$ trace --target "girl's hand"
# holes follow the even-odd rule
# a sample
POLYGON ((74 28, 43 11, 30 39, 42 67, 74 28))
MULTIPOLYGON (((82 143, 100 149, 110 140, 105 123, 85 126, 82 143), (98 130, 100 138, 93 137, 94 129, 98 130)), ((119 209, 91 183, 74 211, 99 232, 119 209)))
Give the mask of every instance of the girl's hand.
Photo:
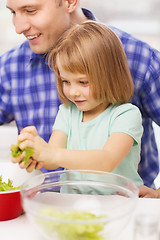
POLYGON ((41 170, 39 169, 43 168, 44 163, 42 162, 36 162, 38 161, 31 159, 33 158, 30 158, 27 164, 23 161, 20 159, 24 159, 20 157, 22 156, 19 156, 19 157, 15 159, 16 158, 12 158, 11 162, 12 161, 14 163, 18 163, 20 167, 20 168, 25 169, 26 169, 27 172, 31 172, 36 169, 37 170, 41 170))
POLYGON ((43 168, 44 163, 42 162, 38 162, 32 158, 31 157, 27 163, 24 160, 23 162, 24 155, 25 157, 25 153, 24 151, 21 155, 16 158, 13 158, 13 156, 11 161, 14 163, 18 163, 20 167, 20 168, 25 169, 26 169, 27 172, 31 172, 36 169, 37 170, 41 170, 39 169, 43 168))
POLYGON ((26 164, 23 160, 25 156, 25 152, 24 152, 19 156, 15 158, 12 158, 12 162, 14 163, 18 163, 20 167, 20 168, 24 169, 25 168, 27 172, 31 172, 35 169, 39 170, 40 169, 44 166, 44 162, 40 161, 41 150, 46 147, 47 143, 41 138, 39 136, 37 132, 36 128, 31 126, 32 127, 27 127, 23 129, 18 137, 18 142, 22 142, 21 143, 19 147, 23 150, 27 147, 30 147, 34 149, 34 153, 27 163, 26 164))
MULTIPOLYGON (((55 164, 55 160, 56 150, 53 151, 53 147, 52 144, 49 144, 44 141, 38 134, 36 129, 34 126, 30 126, 23 129, 18 137, 18 142, 20 142, 20 144, 19 146, 21 150, 23 150, 28 147, 34 149, 34 152, 26 166, 24 162, 23 161, 24 155, 25 153, 24 152, 18 157, 16 161, 18 161, 21 168, 26 168, 28 172, 31 172, 36 166, 36 169, 45 168, 51 170, 53 170, 59 167, 55 164)), ((12 161, 15 162, 14 158, 12 161)))
MULTIPOLYGON (((21 143, 19 147, 23 150, 28 147, 33 148, 34 150, 34 154, 33 152, 32 158, 38 162, 45 161, 45 156, 44 156, 47 151, 48 147, 48 144, 39 136, 35 127, 34 126, 30 126, 23 129, 18 137, 18 142, 22 142, 21 143)), ((24 157, 24 155, 22 154, 19 159, 19 161, 22 161, 24 157)), ((30 163, 31 165, 31 160, 30 163)), ((35 166, 35 163, 34 164, 35 166)), ((22 164, 21 165, 22 167, 22 164)))

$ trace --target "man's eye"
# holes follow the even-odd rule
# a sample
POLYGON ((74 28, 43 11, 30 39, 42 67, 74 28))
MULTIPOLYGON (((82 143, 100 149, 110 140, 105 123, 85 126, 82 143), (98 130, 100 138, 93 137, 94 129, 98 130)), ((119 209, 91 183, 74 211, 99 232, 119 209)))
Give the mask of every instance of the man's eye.
POLYGON ((31 13, 31 14, 36 12, 36 10, 34 9, 32 10, 26 10, 27 13, 31 13))
POLYGON ((12 14, 16 14, 14 13, 16 12, 11 10, 10 13, 12 14))

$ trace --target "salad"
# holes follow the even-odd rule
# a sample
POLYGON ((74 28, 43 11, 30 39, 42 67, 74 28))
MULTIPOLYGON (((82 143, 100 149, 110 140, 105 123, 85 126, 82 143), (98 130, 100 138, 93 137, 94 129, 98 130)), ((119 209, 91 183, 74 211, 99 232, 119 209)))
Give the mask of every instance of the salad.
POLYGON ((44 207, 40 209, 39 210, 39 214, 43 217, 45 218, 41 219, 37 219, 37 224, 38 222, 48 235, 52 235, 52 236, 54 240, 54 233, 56 232, 58 236, 58 239, 63 240, 102 240, 106 239, 101 233, 104 229, 105 224, 106 226, 107 220, 103 221, 105 216, 96 216, 95 214, 85 211, 81 211, 73 210, 69 212, 65 213, 64 212, 52 207, 44 207), (63 222, 66 220, 71 220, 72 223, 67 223, 63 222), (48 219, 46 217, 53 218, 53 221, 48 219), (95 220, 95 222, 90 222, 91 220, 95 220), (86 223, 80 221, 84 221, 85 219, 86 223), (75 222, 78 220, 78 223, 75 222), (97 221, 100 220, 102 221, 97 221))
POLYGON ((7 183, 3 181, 2 180, 2 176, 0 176, 0 191, 8 191, 20 189, 21 186, 15 187, 13 187, 13 181, 10 179, 9 178, 7 183))

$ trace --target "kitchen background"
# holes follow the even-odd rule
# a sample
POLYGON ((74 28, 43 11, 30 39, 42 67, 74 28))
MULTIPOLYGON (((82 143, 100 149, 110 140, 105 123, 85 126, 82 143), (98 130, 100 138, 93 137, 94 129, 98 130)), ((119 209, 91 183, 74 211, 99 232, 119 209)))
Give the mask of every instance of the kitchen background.
MULTIPOLYGON (((81 6, 89 9, 93 11, 98 19, 105 23, 116 26, 147 42, 160 51, 160 0, 99 0, 81 0, 81 6)), ((12 16, 8 9, 6 9, 6 0, 0 0, 0 30, 1 34, 0 39, 0 55, 6 51, 20 43, 24 40, 24 37, 15 33, 14 28, 12 24, 12 16)), ((17 142, 17 131, 14 122, 9 125, 0 126, 0 161, 9 160, 11 159, 10 152, 10 145, 17 142)), ((154 127, 159 150, 160 152, 160 129, 157 125, 153 124, 154 127)), ((160 185, 160 177, 159 175, 155 182, 159 188, 160 185)))

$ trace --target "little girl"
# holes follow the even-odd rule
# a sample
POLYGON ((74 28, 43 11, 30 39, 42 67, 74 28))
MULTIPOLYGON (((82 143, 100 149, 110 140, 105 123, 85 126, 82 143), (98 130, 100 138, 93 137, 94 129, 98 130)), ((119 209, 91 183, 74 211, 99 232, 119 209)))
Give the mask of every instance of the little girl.
POLYGON ((38 135, 36 129, 32 126, 24 128, 18 138, 22 150, 26 147, 30 147, 34 148, 33 158, 29 160, 29 162, 26 166, 23 161, 24 153, 17 159, 12 162, 19 162, 21 168, 27 168, 28 171, 32 171, 36 167, 38 169, 42 167, 51 170, 61 167, 66 169, 91 170, 113 172, 122 175, 131 179, 139 186, 143 184, 142 180, 137 172, 138 164, 140 160, 140 150, 142 133, 143 131, 141 113, 137 107, 129 103, 134 91, 133 84, 123 47, 118 37, 108 27, 96 22, 88 21, 80 25, 73 26, 62 35, 49 55, 49 64, 54 70, 57 76, 57 87, 60 99, 63 103, 60 107, 53 128, 53 132, 48 144, 38 135))

